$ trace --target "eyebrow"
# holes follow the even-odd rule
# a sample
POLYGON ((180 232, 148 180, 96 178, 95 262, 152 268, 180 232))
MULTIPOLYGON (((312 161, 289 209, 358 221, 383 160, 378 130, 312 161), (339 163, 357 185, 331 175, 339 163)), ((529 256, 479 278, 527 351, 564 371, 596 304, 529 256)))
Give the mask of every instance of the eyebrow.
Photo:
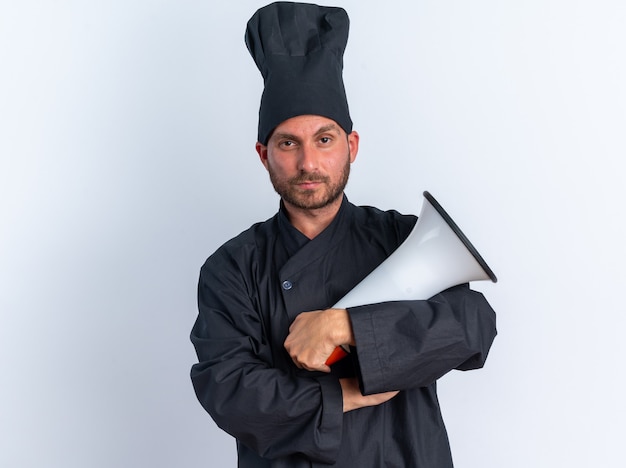
POLYGON ((340 133, 337 125, 333 123, 330 124, 326 125, 325 125, 319 128, 315 134, 316 135, 318 135, 324 133, 333 131, 337 133, 340 133))
POLYGON ((295 135, 287 133, 280 133, 276 132, 278 133, 274 133, 271 138, 274 138, 284 140, 282 139, 291 140, 296 140, 297 142, 298 138, 295 135))
MULTIPOLYGON (((319 135, 323 133, 331 132, 340 133, 337 124, 329 124, 321 127, 314 133, 315 136, 319 135)), ((300 138, 295 135, 287 133, 278 132, 272 135, 279 139, 285 139, 298 141, 300 138)))

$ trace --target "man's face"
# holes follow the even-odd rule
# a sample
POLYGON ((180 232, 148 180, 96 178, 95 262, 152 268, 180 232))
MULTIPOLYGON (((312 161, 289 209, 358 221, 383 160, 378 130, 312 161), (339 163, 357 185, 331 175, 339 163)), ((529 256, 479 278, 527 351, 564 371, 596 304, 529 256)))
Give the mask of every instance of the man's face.
POLYGON ((339 200, 347 183, 350 170, 350 164, 355 160, 358 149, 358 135, 355 131, 348 135, 332 120, 324 117, 312 115, 303 115, 286 120, 276 127, 266 146, 257 142, 257 150, 262 162, 268 171, 274 188, 286 205, 305 210, 313 210, 323 208, 339 200))

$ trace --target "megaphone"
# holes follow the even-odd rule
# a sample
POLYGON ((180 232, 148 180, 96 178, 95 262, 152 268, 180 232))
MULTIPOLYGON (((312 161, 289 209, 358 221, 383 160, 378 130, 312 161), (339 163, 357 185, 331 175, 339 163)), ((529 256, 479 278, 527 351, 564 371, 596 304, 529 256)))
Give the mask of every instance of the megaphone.
MULTIPOLYGON (((344 309, 351 307, 389 301, 416 300, 425 300, 450 287, 472 281, 489 280, 497 282, 496 276, 475 248, 452 219, 430 193, 426 191, 423 194, 425 198, 421 211, 415 226, 405 241, 381 264, 332 307, 344 309)), ((342 346, 338 346, 326 361, 326 365, 331 365, 345 357, 349 351, 342 346)))

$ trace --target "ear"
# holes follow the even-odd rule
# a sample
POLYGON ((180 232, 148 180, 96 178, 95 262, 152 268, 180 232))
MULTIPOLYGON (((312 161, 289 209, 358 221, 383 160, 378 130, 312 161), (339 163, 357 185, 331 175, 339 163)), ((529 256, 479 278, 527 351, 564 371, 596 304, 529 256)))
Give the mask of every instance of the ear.
POLYGON ((268 150, 267 146, 264 145, 259 142, 257 142, 255 146, 257 152, 260 158, 261 162, 265 167, 267 170, 268 168, 268 150))
POLYGON ((352 131, 348 136, 348 140, 350 159, 350 163, 353 163, 355 160, 358 152, 359 142, 360 137, 357 131, 352 131))

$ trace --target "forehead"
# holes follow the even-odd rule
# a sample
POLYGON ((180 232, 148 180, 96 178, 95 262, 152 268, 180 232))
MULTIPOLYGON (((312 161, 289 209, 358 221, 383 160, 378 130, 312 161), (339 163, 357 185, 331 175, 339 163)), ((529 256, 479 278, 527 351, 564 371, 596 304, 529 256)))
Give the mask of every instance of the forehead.
POLYGON ((342 133, 343 131, 339 125, 333 120, 322 116, 314 115, 302 115, 288 119, 280 123, 275 129, 272 136, 277 135, 290 135, 303 137, 315 135, 321 132, 329 132, 342 133))

